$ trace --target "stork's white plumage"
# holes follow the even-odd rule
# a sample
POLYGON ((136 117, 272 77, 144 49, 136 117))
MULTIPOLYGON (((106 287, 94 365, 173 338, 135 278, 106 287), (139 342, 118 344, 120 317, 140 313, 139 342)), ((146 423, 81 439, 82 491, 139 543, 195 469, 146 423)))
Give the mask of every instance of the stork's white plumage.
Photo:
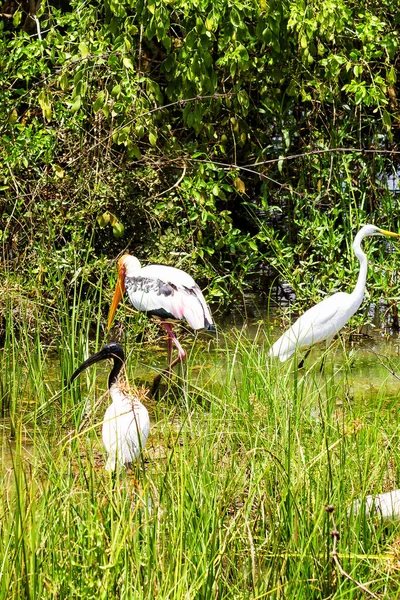
POLYGON ((140 401, 138 397, 127 392, 123 383, 119 381, 119 374, 124 364, 124 353, 120 344, 110 343, 105 346, 97 353, 93 355, 81 364, 71 377, 71 382, 84 370, 89 366, 105 359, 113 359, 114 363, 108 381, 110 395, 112 402, 105 412, 102 427, 102 438, 107 455, 106 470, 114 471, 123 466, 127 467, 137 459, 148 438, 150 427, 150 422, 147 409, 140 401))
POLYGON ((130 255, 123 255, 118 262, 118 280, 108 318, 108 329, 111 326, 116 309, 123 295, 126 291, 133 306, 137 310, 159 319, 161 324, 168 334, 168 346, 169 370, 176 364, 186 359, 186 354, 173 332, 172 322, 182 320, 186 321, 194 330, 204 329, 215 332, 215 328, 209 308, 199 287, 189 274, 177 268, 161 265, 149 265, 142 268, 138 259, 130 255), (172 362, 172 343, 176 346, 178 353, 178 358, 172 362))
POLYGON ((400 237, 398 234, 383 230, 373 225, 365 225, 358 232, 353 243, 353 250, 360 263, 360 270, 356 286, 352 293, 338 292, 312 307, 299 317, 295 323, 273 344, 270 350, 270 356, 279 357, 282 362, 288 358, 298 349, 305 348, 324 340, 329 344, 332 339, 358 309, 363 301, 366 283, 368 265, 367 258, 361 247, 361 243, 364 237, 381 235, 385 236, 400 237))

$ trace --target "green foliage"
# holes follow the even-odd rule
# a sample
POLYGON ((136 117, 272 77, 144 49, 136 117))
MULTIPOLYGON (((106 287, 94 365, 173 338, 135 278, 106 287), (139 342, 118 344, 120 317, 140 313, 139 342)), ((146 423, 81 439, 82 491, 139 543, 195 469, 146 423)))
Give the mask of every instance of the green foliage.
MULTIPOLYGON (((67 12, 45 3, 38 9, 36 30, 29 36, 18 16, 1 31, 0 44, 1 101, 0 216, 6 227, 0 229, 6 259, 25 257, 25 265, 38 269, 37 252, 51 222, 58 243, 57 253, 73 255, 63 246, 93 243, 93 255, 113 257, 127 246, 143 258, 190 268, 194 276, 214 281, 209 296, 229 300, 248 285, 249 275, 258 272, 262 256, 281 272, 284 266, 271 251, 265 232, 275 239, 304 240, 281 248, 293 263, 307 254, 307 230, 317 230, 323 214, 338 231, 335 248, 362 222, 378 220, 393 228, 398 225, 385 178, 398 171, 396 155, 362 154, 361 148, 390 151, 399 142, 399 115, 396 85, 398 77, 398 13, 388 0, 361 6, 348 0, 323 2, 296 0, 281 2, 177 1, 172 5, 159 0, 85 3, 75 0, 67 12), (336 147, 354 149, 347 155, 329 152, 336 147)), ((316 256, 306 256, 308 264, 318 266, 316 256)), ((287 277, 290 284, 298 288, 296 277, 287 277)))

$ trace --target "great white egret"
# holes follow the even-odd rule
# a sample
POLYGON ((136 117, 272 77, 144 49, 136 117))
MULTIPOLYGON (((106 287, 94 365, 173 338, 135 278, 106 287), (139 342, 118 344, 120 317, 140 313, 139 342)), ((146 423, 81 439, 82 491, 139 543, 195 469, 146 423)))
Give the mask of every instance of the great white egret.
POLYGON ((149 265, 142 268, 137 257, 125 254, 118 261, 118 277, 114 295, 108 318, 108 329, 111 326, 116 309, 126 290, 130 300, 135 309, 157 318, 168 335, 168 371, 179 362, 183 361, 187 356, 174 333, 171 321, 185 320, 195 330, 204 329, 215 332, 215 327, 213 323, 210 311, 199 287, 191 276, 182 270, 173 267, 160 265, 149 265), (172 343, 177 347, 178 357, 172 362, 172 343))
POLYGON ((366 255, 361 248, 361 241, 368 236, 383 236, 400 237, 400 235, 392 232, 381 229, 373 225, 369 224, 362 227, 355 237, 353 244, 353 250, 360 263, 360 269, 356 287, 352 293, 338 292, 320 302, 308 310, 272 345, 269 354, 274 357, 279 357, 282 362, 289 358, 297 349, 305 348, 327 339, 328 346, 332 339, 359 308, 363 300, 366 283, 368 264, 366 255))
POLYGON ((365 514, 367 515, 380 517, 382 521, 396 521, 400 520, 400 489, 395 490, 380 494, 366 496, 364 502, 360 500, 355 500, 352 505, 351 513, 355 515, 359 513, 362 506, 365 506, 365 514))
POLYGON ((113 366, 108 379, 109 392, 112 402, 105 412, 102 427, 102 440, 107 453, 106 470, 113 471, 120 467, 128 466, 137 459, 148 438, 150 427, 150 422, 148 412, 137 396, 129 393, 124 383, 119 381, 119 375, 125 360, 123 349, 120 344, 112 342, 108 344, 81 364, 71 377, 71 383, 86 368, 102 360, 113 359, 113 366))

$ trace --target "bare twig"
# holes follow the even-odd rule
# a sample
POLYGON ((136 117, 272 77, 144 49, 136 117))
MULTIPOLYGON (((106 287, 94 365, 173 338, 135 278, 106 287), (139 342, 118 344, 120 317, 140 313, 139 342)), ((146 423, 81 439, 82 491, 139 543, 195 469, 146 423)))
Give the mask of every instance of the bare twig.
POLYGON ((177 181, 170 187, 168 189, 161 192, 157 194, 153 197, 153 199, 157 198, 169 192, 176 187, 178 187, 185 176, 186 172, 186 165, 184 165, 182 174, 181 175, 177 181))
POLYGON ((375 350, 371 349, 370 348, 370 352, 372 352, 378 360, 381 365, 382 366, 393 376, 398 380, 400 380, 400 375, 398 375, 395 371, 389 358, 376 352, 375 350), (386 362, 384 360, 385 358, 386 362))
MULTIPOLYGON (((113 132, 113 135, 120 130, 130 125, 139 119, 159 111, 161 111, 174 106, 183 106, 189 103, 193 102, 206 100, 211 99, 224 98, 228 98, 232 97, 233 93, 229 92, 224 94, 216 93, 211 95, 201 96, 200 95, 193 97, 185 99, 180 99, 176 101, 161 106, 157 106, 154 108, 137 115, 128 121, 115 128, 113 132)), ((80 157, 76 157, 74 160, 70 161, 70 165, 77 160, 80 160, 80 157)), ((99 141, 94 145, 99 145, 100 143, 99 141)), ((89 151, 93 150, 94 146, 89 150, 89 151)))
POLYGON ((369 154, 390 154, 395 155, 400 154, 400 151, 379 149, 347 148, 340 147, 338 148, 333 148, 314 150, 302 153, 286 156, 282 156, 275 158, 244 165, 244 167, 254 167, 276 163, 280 161, 288 161, 308 156, 312 156, 333 153, 346 153, 369 154))
POLYGON ((39 20, 36 15, 36 14, 32 15, 31 14, 31 18, 35 21, 37 29, 37 34, 39 41, 42 41, 42 38, 40 24, 39 20))
POLYGON ((331 553, 331 556, 340 575, 346 578, 356 585, 363 593, 367 595, 376 600, 382 600, 381 596, 378 595, 373 592, 363 584, 355 579, 343 569, 339 560, 337 549, 337 544, 340 538, 339 530, 338 532, 333 514, 336 507, 329 505, 324 509, 329 513, 330 513, 333 526, 333 530, 331 533, 333 540, 333 549, 331 553))

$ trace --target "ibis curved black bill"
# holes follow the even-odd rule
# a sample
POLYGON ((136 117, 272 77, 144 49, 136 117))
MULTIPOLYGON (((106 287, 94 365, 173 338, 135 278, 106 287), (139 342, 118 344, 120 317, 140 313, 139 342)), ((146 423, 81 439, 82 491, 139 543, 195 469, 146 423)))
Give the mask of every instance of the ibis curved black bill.
POLYGON ((76 370, 71 377, 70 384, 78 377, 80 373, 90 366, 105 359, 114 359, 114 364, 109 377, 109 388, 116 381, 124 363, 125 359, 123 348, 120 344, 113 342, 103 347, 100 351, 94 354, 84 361, 76 370))

